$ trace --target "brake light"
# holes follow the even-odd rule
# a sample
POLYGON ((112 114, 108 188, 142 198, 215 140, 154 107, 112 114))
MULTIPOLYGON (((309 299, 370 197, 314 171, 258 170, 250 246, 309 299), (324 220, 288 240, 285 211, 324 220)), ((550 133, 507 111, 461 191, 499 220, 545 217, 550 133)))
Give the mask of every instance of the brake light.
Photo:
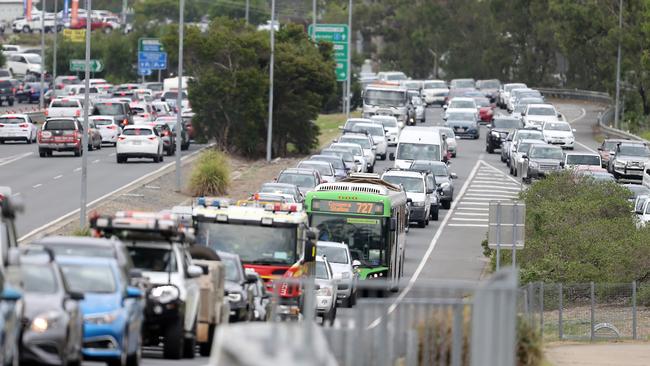
POLYGON ((114 125, 109 125, 105 127, 108 129, 112 129, 110 130, 116 129, 116 126, 114 125))
POLYGON ((78 117, 80 117, 81 111, 80 110, 76 110, 75 112, 75 116, 78 117))
POLYGON ((40 142, 42 139, 42 131, 39 130, 37 134, 37 140, 40 142))
POLYGON ((14 93, 15 95, 16 89, 17 88, 12 88, 12 93, 14 93))
POLYGON ((170 136, 171 135, 170 131, 164 131, 163 135, 166 136, 170 136))
POLYGON ((128 119, 124 119, 122 122, 122 123, 124 126, 128 125, 128 119))
POLYGON ((0 124, 0 127, 4 127, 4 124, 0 124))
POLYGON ((46 116, 47 118, 48 114, 48 110, 47 108, 44 112, 44 116, 46 116))
POLYGON ((74 131, 72 136, 73 140, 80 140, 81 138, 80 134, 76 130, 74 131))
POLYGON ((118 139, 118 141, 122 141, 126 140, 126 137, 123 136, 119 136, 118 139))
POLYGON ((156 140, 156 137, 154 136, 149 137, 147 138, 152 141, 156 140))
POLYGON ((28 124, 24 123, 26 124, 20 124, 19 127, 23 128, 27 128, 28 126, 28 124))

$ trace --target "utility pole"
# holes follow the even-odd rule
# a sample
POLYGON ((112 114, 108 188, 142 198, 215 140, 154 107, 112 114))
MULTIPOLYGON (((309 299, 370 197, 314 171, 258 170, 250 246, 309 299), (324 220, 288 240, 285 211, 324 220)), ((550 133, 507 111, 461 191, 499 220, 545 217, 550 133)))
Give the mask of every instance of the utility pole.
POLYGON ((348 32, 347 47, 348 51, 347 58, 347 74, 346 97, 346 118, 349 118, 350 114, 351 100, 350 93, 352 76, 351 75, 351 38, 353 33, 352 30, 352 7, 353 5, 352 0, 349 0, 348 11, 348 32))
POLYGON ((126 28, 126 20, 127 14, 128 2, 127 0, 123 0, 122 3, 122 15, 121 13, 122 28, 123 26, 125 30, 126 28))
POLYGON ((316 29, 317 23, 317 0, 313 0, 312 7, 313 18, 312 21, 312 41, 316 43, 316 35, 317 27, 316 29))
MULTIPOLYGON (((57 75, 57 47, 58 33, 58 29, 59 21, 57 13, 58 13, 58 0, 54 0, 54 14, 55 26, 54 30, 53 51, 53 60, 52 64, 53 66, 52 79, 52 83, 54 83, 54 79, 56 79, 57 75)), ((53 87, 55 87, 54 84, 53 87)))
POLYGON ((274 57, 275 35, 275 0, 272 0, 271 11, 270 45, 271 49, 270 57, 269 76, 269 91, 268 120, 267 139, 267 143, 266 160, 271 162, 272 156, 272 138, 273 116, 273 93, 274 71, 274 57))
MULTIPOLYGON (((615 121, 614 119, 615 128, 619 128, 619 112, 620 84, 621 62, 621 46, 620 35, 619 35, 617 55, 616 74, 616 85, 615 108, 615 121)), ((619 0, 619 31, 622 35, 622 20, 623 4, 623 0, 619 0)))
POLYGON ((88 117, 89 113, 90 65, 91 22, 90 18, 91 12, 91 0, 86 0, 86 14, 85 65, 85 78, 84 82, 85 86, 84 91, 83 130, 81 152, 82 150, 81 194, 80 215, 80 228, 84 228, 86 225, 86 219, 87 185, 87 168, 88 146, 88 117))
POLYGON ((182 86, 183 82, 183 49, 184 27, 184 0, 180 0, 179 19, 179 32, 178 65, 178 90, 176 105, 177 113, 176 136, 176 157, 175 161, 176 175, 176 191, 181 192, 181 154, 182 132, 182 100, 183 90, 182 86))
POLYGON ((245 20, 247 24, 249 24, 249 20, 250 4, 250 0, 246 0, 245 13, 245 20))
POLYGON ((45 48, 45 24, 44 20, 45 16, 45 9, 46 1, 42 0, 41 9, 41 63, 40 82, 39 105, 39 109, 42 110, 44 106, 44 97, 43 99, 44 89, 45 61, 44 62, 45 56, 44 50, 45 48))

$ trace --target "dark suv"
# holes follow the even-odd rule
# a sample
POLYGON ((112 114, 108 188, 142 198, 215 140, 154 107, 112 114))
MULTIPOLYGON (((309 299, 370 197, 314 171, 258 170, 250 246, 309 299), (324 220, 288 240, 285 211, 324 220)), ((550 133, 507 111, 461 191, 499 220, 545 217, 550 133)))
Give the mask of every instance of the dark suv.
POLYGON ((75 156, 82 156, 83 150, 81 141, 83 132, 83 128, 79 120, 75 118, 59 118, 56 117, 46 120, 42 128, 38 133, 38 137, 39 153, 40 157, 52 156, 52 151, 73 151, 75 156))
POLYGON ((133 123, 132 114, 129 104, 125 102, 111 100, 99 102, 94 104, 92 115, 112 116, 118 124, 122 127, 133 123))
POLYGON ((0 106, 5 101, 9 106, 13 106, 15 98, 15 87, 10 80, 0 80, 0 106))
POLYGON ((501 148, 509 133, 510 133, 517 129, 523 128, 523 122, 518 118, 507 116, 495 116, 491 124, 486 126, 489 130, 486 136, 486 152, 493 153, 495 149, 499 149, 501 148))

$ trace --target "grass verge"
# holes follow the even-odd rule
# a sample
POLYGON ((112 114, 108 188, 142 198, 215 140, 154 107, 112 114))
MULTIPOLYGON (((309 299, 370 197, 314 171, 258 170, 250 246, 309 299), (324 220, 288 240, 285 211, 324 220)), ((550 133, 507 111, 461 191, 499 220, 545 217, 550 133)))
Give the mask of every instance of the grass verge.
MULTIPOLYGON (((316 123, 320 129, 319 141, 318 144, 320 148, 321 148, 331 143, 332 140, 339 136, 341 132, 338 128, 344 124, 346 120, 346 117, 344 113, 337 114, 321 114, 316 121, 316 123)), ((355 117, 353 118, 361 117, 361 112, 356 111, 351 113, 350 117, 355 117)))
POLYGON ((189 190, 193 196, 212 196, 225 195, 230 181, 230 171, 228 159, 224 153, 213 149, 208 149, 201 154, 195 163, 190 179, 189 186, 189 190))

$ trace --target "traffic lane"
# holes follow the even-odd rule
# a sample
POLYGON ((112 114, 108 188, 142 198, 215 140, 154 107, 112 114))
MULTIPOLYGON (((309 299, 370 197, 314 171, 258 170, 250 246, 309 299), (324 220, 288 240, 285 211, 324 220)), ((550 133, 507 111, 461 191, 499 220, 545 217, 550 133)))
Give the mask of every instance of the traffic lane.
MULTIPOLYGON (((63 158, 42 158, 30 156, 24 160, 30 164, 10 164, 11 169, 0 169, 0 182, 8 182, 15 194, 20 194, 25 202, 25 212, 17 223, 19 237, 28 233, 79 208, 80 204, 81 174, 81 159, 77 157, 63 158)), ((91 202, 118 189, 147 174, 159 169, 169 163, 173 163, 175 156, 166 157, 164 164, 157 164, 145 159, 139 160, 133 160, 126 164, 116 164, 115 148, 108 148, 94 152, 90 152, 88 156, 87 195, 87 202, 91 202)), ((192 144, 187 151, 182 152, 183 156, 201 149, 204 145, 192 144)))
MULTIPOLYGON (((200 357, 197 352, 195 359, 167 360, 162 358, 162 351, 159 349, 151 347, 145 347, 143 351, 142 359, 140 365, 145 366, 175 366, 179 365, 186 366, 208 365, 209 357, 200 357)), ((95 366, 106 365, 106 363, 96 362, 88 362, 83 362, 83 366, 95 366)))

